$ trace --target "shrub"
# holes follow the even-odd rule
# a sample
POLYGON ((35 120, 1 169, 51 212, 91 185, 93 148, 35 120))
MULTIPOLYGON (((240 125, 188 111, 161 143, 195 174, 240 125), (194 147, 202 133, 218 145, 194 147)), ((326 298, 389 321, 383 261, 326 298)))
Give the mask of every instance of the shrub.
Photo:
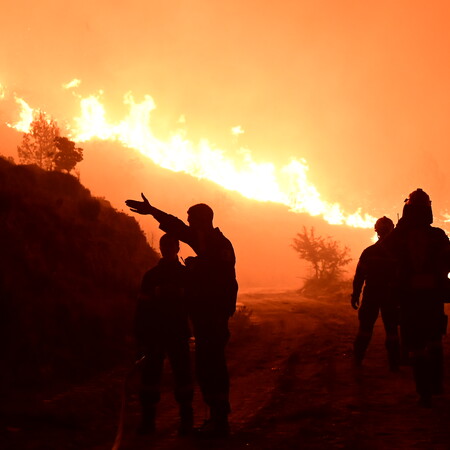
POLYGON ((311 265, 312 271, 311 276, 305 280, 304 290, 313 291, 323 289, 334 285, 342 281, 342 277, 344 272, 344 267, 352 260, 349 256, 350 250, 348 247, 343 247, 329 236, 325 238, 316 235, 313 226, 309 231, 303 226, 303 232, 297 234, 295 239, 294 237, 292 246, 298 254, 300 259, 306 260, 311 265))

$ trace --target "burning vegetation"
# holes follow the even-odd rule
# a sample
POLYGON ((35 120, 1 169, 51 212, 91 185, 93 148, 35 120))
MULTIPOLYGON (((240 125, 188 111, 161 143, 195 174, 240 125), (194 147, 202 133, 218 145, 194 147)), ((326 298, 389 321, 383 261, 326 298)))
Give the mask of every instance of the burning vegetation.
POLYGON ((75 143, 64 137, 60 136, 60 129, 54 120, 46 116, 44 112, 36 112, 27 132, 23 134, 22 144, 17 148, 19 160, 21 164, 35 164, 42 169, 49 170, 63 171, 69 173, 74 170, 76 165, 83 159, 83 149, 75 147, 75 143))
MULTIPOLYGON (((160 167, 177 172, 184 172, 197 178, 209 180, 229 190, 238 192, 246 198, 285 205, 292 211, 321 217, 330 224, 340 224, 358 228, 372 228, 375 219, 359 209, 352 213, 346 212, 339 203, 323 200, 319 191, 308 178, 309 166, 304 158, 292 158, 286 165, 278 166, 271 162, 262 162, 255 160, 250 149, 242 147, 233 155, 228 155, 226 151, 215 146, 206 139, 202 139, 197 144, 188 139, 186 131, 181 120, 177 130, 170 132, 168 138, 161 139, 155 131, 151 121, 156 105, 152 97, 146 94, 141 102, 136 101, 132 93, 128 92, 124 95, 123 102, 128 110, 127 115, 121 120, 114 122, 108 119, 109 114, 101 98, 101 94, 79 98, 80 116, 71 119, 67 126, 69 137, 77 142, 86 142, 92 140, 103 140, 120 142, 123 146, 137 150, 160 167)), ((10 125, 14 129, 28 134, 39 110, 29 106, 25 100, 16 96, 15 100, 20 108, 19 119, 10 125)), ((73 89, 79 86, 80 80, 73 80, 77 83, 66 83, 64 89, 73 89)), ((240 126, 231 128, 232 135, 245 133, 240 126)))

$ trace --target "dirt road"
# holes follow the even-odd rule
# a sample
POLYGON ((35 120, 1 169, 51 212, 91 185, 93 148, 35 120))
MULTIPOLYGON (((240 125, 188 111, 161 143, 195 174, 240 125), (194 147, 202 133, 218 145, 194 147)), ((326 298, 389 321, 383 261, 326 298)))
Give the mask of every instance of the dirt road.
MULTIPOLYGON (((374 336, 363 367, 355 368, 352 363, 351 348, 357 325, 356 313, 349 306, 348 297, 341 295, 309 299, 292 292, 282 293, 258 293, 241 295, 240 300, 252 314, 241 312, 231 323, 233 334, 228 350, 230 375, 232 380, 231 397, 233 411, 230 418, 233 433, 227 440, 203 441, 193 437, 181 438, 176 436, 177 409, 170 390, 172 380, 166 375, 158 419, 158 431, 154 437, 137 437, 134 433, 139 420, 139 407, 137 399, 137 381, 131 382, 122 449, 295 449, 450 449, 450 398, 447 394, 436 399, 431 409, 418 408, 410 367, 403 367, 399 373, 388 372, 381 324, 377 323, 374 336)), ((48 398, 36 398, 32 406, 21 407, 20 401, 13 410, 3 413, 0 435, 0 449, 27 449, 111 449, 116 431, 122 381, 129 367, 120 367, 94 379, 82 386, 78 386, 48 398)), ((196 421, 199 425, 206 416, 206 410, 197 391, 196 396, 196 421)), ((447 363, 449 359, 448 341, 445 341, 447 363)), ((449 375, 445 386, 450 387, 449 375)))

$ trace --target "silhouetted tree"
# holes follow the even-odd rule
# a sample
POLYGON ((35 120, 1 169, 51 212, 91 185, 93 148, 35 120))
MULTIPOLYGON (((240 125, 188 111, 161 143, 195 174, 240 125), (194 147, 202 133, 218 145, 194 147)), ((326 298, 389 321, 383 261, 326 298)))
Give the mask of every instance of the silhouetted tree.
POLYGON ((44 112, 39 111, 31 123, 29 132, 24 134, 22 144, 17 148, 19 160, 21 164, 34 164, 46 170, 53 170, 55 165, 54 159, 57 151, 55 140, 59 136, 60 132, 59 128, 54 120, 47 117, 44 112))
POLYGON ((306 260, 312 265, 313 271, 313 281, 334 282, 339 281, 342 276, 343 268, 352 260, 349 256, 350 250, 348 247, 341 248, 340 244, 329 236, 325 238, 317 235, 316 237, 313 226, 309 231, 303 226, 303 232, 297 234, 293 241, 292 247, 299 255, 300 259, 306 260))
POLYGON ((69 174, 73 170, 78 162, 82 161, 83 157, 83 149, 75 147, 75 143, 67 138, 59 136, 55 138, 55 143, 57 151, 54 157, 54 169, 60 171, 65 171, 69 174))
POLYGON ((56 122, 41 111, 36 114, 34 119, 30 125, 30 131, 24 134, 22 143, 18 148, 18 153, 20 164, 35 164, 45 170, 53 170, 70 173, 75 167, 78 162, 82 161, 83 157, 83 149, 76 147, 74 142, 65 137, 60 137, 60 130, 56 122))

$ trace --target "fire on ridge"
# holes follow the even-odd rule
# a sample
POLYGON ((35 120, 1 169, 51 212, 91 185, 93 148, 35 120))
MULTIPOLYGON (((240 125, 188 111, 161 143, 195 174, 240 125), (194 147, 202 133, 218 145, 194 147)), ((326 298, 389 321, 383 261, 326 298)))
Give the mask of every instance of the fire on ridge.
MULTIPOLYGON (((206 138, 197 143, 190 141, 183 130, 174 131, 168 139, 162 140, 155 135, 151 122, 151 115, 156 106, 152 97, 147 95, 138 103, 129 91, 122 100, 128 109, 128 114, 116 123, 107 120, 107 112, 99 94, 86 97, 76 96, 79 100, 80 114, 67 125, 69 137, 77 142, 85 142, 93 139, 116 141, 127 147, 135 149, 163 168, 178 172, 182 171, 194 177, 207 179, 253 200, 279 203, 287 206, 291 211, 305 213, 315 216, 320 216, 330 224, 343 225, 360 228, 372 228, 376 219, 368 214, 363 214, 360 209, 353 213, 348 213, 337 203, 329 202, 321 198, 320 192, 308 179, 309 167, 305 159, 293 159, 286 165, 279 167, 271 162, 259 162, 254 159, 250 150, 242 148, 238 157, 231 158, 223 149, 213 147, 206 138)), ((31 107, 25 100, 15 95, 15 100, 20 108, 19 116, 15 122, 8 125, 19 131, 27 132, 35 114, 40 109, 31 107)), ((78 87, 80 80, 73 80, 63 86, 66 90, 78 87)), ((232 128, 232 133, 239 134, 244 133, 240 126, 232 128)), ((0 84, 0 98, 5 97, 5 88, 0 84)))

